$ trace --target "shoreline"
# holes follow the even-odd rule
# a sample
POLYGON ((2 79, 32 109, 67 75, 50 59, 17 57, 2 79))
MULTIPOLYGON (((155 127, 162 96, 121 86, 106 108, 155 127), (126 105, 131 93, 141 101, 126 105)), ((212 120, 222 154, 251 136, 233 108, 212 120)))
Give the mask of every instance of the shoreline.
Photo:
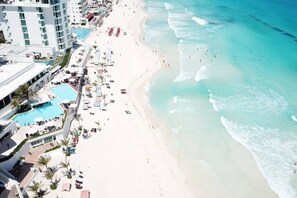
MULTIPOLYGON (((152 122, 150 118, 154 118, 155 114, 150 111, 145 88, 152 78, 162 67, 159 57, 151 49, 144 45, 142 40, 144 33, 143 25, 147 15, 143 10, 144 2, 139 0, 129 0, 116 5, 108 18, 104 18, 104 23, 99 29, 94 31, 84 42, 91 45, 95 42, 103 53, 109 46, 114 53, 113 57, 114 65, 106 67, 109 77, 105 77, 115 82, 110 84, 111 88, 107 89, 103 87, 102 92, 107 95, 106 100, 113 99, 115 104, 107 104, 103 112, 101 108, 93 107, 93 101, 89 102, 92 107, 85 111, 80 103, 78 112, 81 116, 82 120, 73 122, 71 129, 75 129, 80 123, 87 130, 96 126, 95 122, 100 119, 101 131, 90 135, 87 139, 80 138, 77 148, 77 154, 69 158, 73 168, 84 173, 84 189, 89 189, 93 197, 130 197, 155 198, 159 197, 182 198, 190 198, 194 197, 186 184, 185 179, 174 158, 167 149, 159 128, 155 126, 157 122, 152 122), (119 37, 107 36, 107 30, 111 27, 121 27, 121 32, 126 32, 126 34, 121 33, 119 37), (120 94, 119 89, 127 89, 127 94, 120 94), (119 24, 118 18, 122 15, 126 15, 119 24), (96 151, 90 158, 90 150, 96 151)), ((88 75, 92 84, 96 78, 97 67, 88 62, 88 75)), ((80 192, 74 188, 69 194, 63 193, 62 196, 71 197, 80 192)))
MULTIPOLYGON (((73 122, 72 129, 76 128, 81 123, 85 129, 96 127, 95 121, 100 120, 102 131, 92 134, 86 139, 81 139, 77 147, 77 154, 70 157, 70 163, 77 170, 84 172, 84 189, 90 190, 93 197, 129 197, 156 198, 160 197, 177 198, 207 197, 212 197, 207 190, 220 192, 217 186, 211 185, 205 188, 206 184, 221 184, 212 178, 208 179, 202 169, 198 170, 196 174, 204 174, 198 182, 193 183, 188 177, 189 171, 182 169, 178 157, 169 150, 168 144, 170 140, 166 140, 166 131, 171 130, 166 128, 154 110, 150 106, 147 88, 154 77, 165 68, 163 57, 153 49, 147 46, 144 40, 144 24, 148 16, 143 7, 145 3, 143 0, 128 0, 119 2, 99 29, 93 31, 84 42, 92 46, 95 42, 102 51, 109 46, 114 51, 113 60, 115 64, 111 67, 106 67, 111 79, 116 82, 108 89, 102 89, 107 95, 107 101, 111 99, 115 100, 115 104, 107 104, 106 111, 94 106, 92 100, 90 104, 91 108, 87 110, 82 109, 84 104, 80 104, 78 112, 83 120, 73 122), (118 37, 106 35, 109 27, 121 27, 123 32, 127 31, 127 35, 122 34, 118 37), (127 89, 127 94, 118 93, 120 89, 127 89), (125 15, 120 24, 118 19, 123 15, 125 15), (124 113, 128 110, 130 114, 124 113)), ((87 62, 89 76, 92 84, 96 78, 97 67, 87 62)), ((80 192, 74 188, 69 194, 61 194, 66 197, 72 197, 80 192)))
MULTIPOLYGON (((175 147, 172 152, 167 145, 169 140, 166 141, 166 134, 171 131, 165 126, 157 115, 157 111, 156 113, 149 103, 149 97, 147 91, 144 91, 143 96, 143 100, 137 100, 137 96, 134 96, 135 99, 134 104, 140 103, 138 107, 143 109, 143 119, 147 121, 149 126, 150 124, 153 129, 156 129, 158 134, 154 134, 159 140, 164 148, 169 154, 171 159, 175 164, 178 168, 181 174, 180 177, 181 177, 180 181, 184 181, 189 179, 187 175, 191 173, 191 171, 182 169, 179 164, 178 154, 175 147)), ((235 152, 235 155, 239 155, 237 154, 240 153, 246 156, 251 156, 252 161, 247 162, 256 170, 250 170, 250 168, 246 166, 247 171, 254 173, 260 179, 265 181, 260 184, 260 188, 264 188, 262 194, 265 198, 268 195, 272 197, 278 197, 278 195, 272 188, 269 184, 266 177, 259 166, 257 161, 253 153, 244 145, 240 142, 236 141, 227 131, 227 134, 231 136, 234 142, 232 144, 239 146, 241 151, 239 152, 235 152), (264 187, 265 184, 268 188, 264 187)), ((165 60, 167 60, 155 49, 150 47, 146 44, 144 39, 143 40, 139 39, 144 47, 152 51, 159 59, 159 68, 146 74, 146 78, 138 81, 139 85, 134 85, 135 93, 138 89, 138 94, 140 90, 141 92, 141 87, 145 87, 145 89, 150 86, 150 83, 157 74, 163 71, 161 70, 167 68, 165 60)), ((196 197, 197 193, 193 188, 195 186, 186 185, 187 188, 189 188, 189 192, 191 192, 191 196, 196 197)), ((148 20, 148 15, 142 6, 142 12, 144 12, 146 16, 142 23, 144 25, 145 21, 148 20)), ((144 37, 145 30, 143 25, 142 30, 140 38, 144 37)), ((145 4, 144 0, 139 0, 144 4, 145 4)), ((259 188, 256 185, 255 188, 259 188)))

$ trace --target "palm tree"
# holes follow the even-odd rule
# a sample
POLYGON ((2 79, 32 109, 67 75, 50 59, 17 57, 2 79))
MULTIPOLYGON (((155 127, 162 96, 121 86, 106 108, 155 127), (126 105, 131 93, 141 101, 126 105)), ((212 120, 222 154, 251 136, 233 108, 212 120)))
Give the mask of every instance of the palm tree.
POLYGON ((47 172, 46 170, 45 175, 46 179, 50 180, 51 183, 50 187, 53 191, 54 190, 57 188, 57 184, 58 184, 60 180, 56 178, 54 180, 54 177, 56 173, 58 170, 59 169, 55 166, 53 167, 51 167, 47 168, 47 172))
POLYGON ((42 198, 46 191, 47 190, 43 191, 45 190, 41 190, 41 188, 43 185, 41 181, 39 182, 37 182, 33 181, 33 184, 29 186, 28 187, 29 190, 35 193, 35 197, 40 198, 42 198))
POLYGON ((71 174, 69 170, 68 169, 69 165, 70 166, 69 160, 68 162, 66 158, 65 161, 66 162, 60 162, 60 167, 62 168, 66 168, 67 172, 66 171, 67 178, 71 179, 69 178, 71 178, 71 174))
POLYGON ((70 155, 68 153, 68 149, 67 148, 69 144, 70 140, 69 137, 68 139, 64 139, 60 141, 60 145, 64 147, 62 147, 64 152, 65 149, 65 157, 66 159, 67 155, 70 155))
POLYGON ((60 143, 61 145, 67 147, 69 144, 70 139, 69 138, 67 139, 62 139, 60 143))
POLYGON ((74 129, 69 133, 72 135, 72 139, 73 137, 76 141, 77 143, 79 139, 78 140, 80 133, 78 130, 79 129, 74 129))
POLYGON ((52 158, 48 155, 46 156, 41 156, 39 157, 37 162, 39 163, 37 164, 44 165, 47 169, 47 166, 49 162, 51 159, 52 158))
POLYGON ((29 86, 26 82, 25 84, 19 86, 17 90, 16 91, 17 97, 20 98, 28 98, 29 96, 29 86))
POLYGON ((16 98, 13 98, 11 102, 12 107, 14 108, 16 108, 14 107, 19 108, 20 104, 20 100, 16 98))

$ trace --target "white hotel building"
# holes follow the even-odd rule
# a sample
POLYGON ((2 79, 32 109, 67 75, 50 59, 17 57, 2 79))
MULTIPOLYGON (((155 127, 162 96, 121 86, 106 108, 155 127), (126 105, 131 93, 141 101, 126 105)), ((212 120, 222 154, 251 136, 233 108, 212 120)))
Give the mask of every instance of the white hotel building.
POLYGON ((0 0, 0 21, 6 41, 12 44, 21 46, 38 45, 53 47, 57 50, 63 51, 72 46, 71 35, 68 24, 67 9, 67 0, 0 0))
POLYGON ((68 3, 68 15, 70 24, 75 24, 86 23, 86 19, 85 16, 87 12, 87 1, 85 0, 69 0, 68 3))

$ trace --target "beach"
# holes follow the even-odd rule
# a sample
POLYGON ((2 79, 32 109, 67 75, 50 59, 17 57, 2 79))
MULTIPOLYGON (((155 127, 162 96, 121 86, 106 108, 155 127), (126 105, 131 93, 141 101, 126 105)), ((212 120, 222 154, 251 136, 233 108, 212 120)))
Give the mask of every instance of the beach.
MULTIPOLYGON (((194 182, 188 179, 187 170, 181 169, 179 159, 167 147, 166 135, 168 130, 160 121, 154 110, 150 107, 147 93, 151 79, 158 71, 166 69, 162 59, 155 49, 150 49, 143 44, 143 24, 147 16, 143 9, 144 2, 137 0, 122 1, 113 7, 113 11, 105 18, 102 27, 93 30, 84 43, 99 48, 102 53, 112 49, 112 56, 113 66, 104 67, 107 71, 105 81, 109 83, 110 89, 103 85, 102 92, 106 95, 105 99, 106 107, 93 107, 95 96, 91 97, 88 111, 83 109, 84 95, 78 111, 81 119, 73 121, 72 130, 81 125, 88 130, 99 127, 95 123, 99 121, 101 130, 94 133, 89 133, 89 137, 85 139, 81 137, 76 147, 76 153, 69 157, 71 167, 77 171, 83 172, 83 189, 91 191, 91 197, 103 197, 107 198, 120 197, 139 197, 143 198, 162 197, 174 198, 209 197, 250 197, 256 195, 260 197, 277 197, 269 187, 261 173, 258 169, 255 161, 249 151, 230 137, 226 141, 230 147, 229 156, 232 157, 230 167, 234 166, 239 167, 240 173, 235 173, 243 176, 244 180, 239 188, 239 192, 233 193, 229 191, 232 187, 236 188, 236 179, 224 184, 220 176, 232 178, 232 170, 222 167, 216 173, 212 168, 202 163, 195 172, 197 178, 194 182), (121 33, 117 38, 114 34, 108 37, 108 32, 110 27, 121 27, 121 33), (127 93, 121 93, 121 89, 125 89, 127 93)), ((90 84, 97 83, 97 68, 90 59, 87 65, 90 84)), ((79 197, 80 191, 73 186, 70 192, 63 192, 62 197, 79 197)))
MULTIPOLYGON (((100 28, 94 30, 84 43, 98 46, 102 53, 109 47, 113 52, 112 59, 115 65, 107 67, 108 73, 107 81, 112 79, 109 89, 103 87, 102 91, 106 96, 107 105, 103 110, 93 106, 94 98, 90 98, 90 110, 83 110, 83 102, 81 102, 78 113, 82 119, 73 122, 72 128, 82 125, 86 129, 97 128, 96 121, 100 122, 101 132, 91 133, 89 138, 85 139, 81 137, 76 148, 76 154, 69 157, 71 167, 77 171, 83 171, 83 189, 91 191, 91 197, 165 197, 193 197, 180 170, 174 157, 170 155, 164 144, 159 129, 147 117, 143 105, 147 103, 147 97, 145 93, 145 88, 151 77, 161 66, 158 56, 150 49, 141 44, 142 26, 146 16, 142 9, 143 2, 135 0, 121 2, 115 6, 100 28), (109 37, 106 30, 111 27, 121 27, 121 33, 119 37, 113 35, 109 37), (126 89, 128 93, 122 94, 120 89, 126 89), (108 102, 114 99, 114 103, 108 102)), ((96 79, 96 66, 87 62, 88 74, 92 84, 96 79)), ((78 197, 81 192, 73 187, 71 191, 62 193, 62 197, 78 197)))

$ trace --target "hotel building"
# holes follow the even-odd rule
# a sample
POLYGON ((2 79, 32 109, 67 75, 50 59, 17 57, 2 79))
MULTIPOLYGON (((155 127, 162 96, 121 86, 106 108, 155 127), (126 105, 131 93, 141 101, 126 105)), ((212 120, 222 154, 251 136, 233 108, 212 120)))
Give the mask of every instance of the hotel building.
POLYGON ((34 92, 38 90, 50 81, 51 77, 50 73, 49 73, 46 65, 37 63, 17 63, 15 64, 10 64, 4 65, 0 67, 0 115, 6 111, 6 107, 10 104, 13 98, 16 94, 15 92, 20 85, 27 83, 34 92))
POLYGON ((4 0, 0 0, 0 21, 6 41, 12 44, 21 46, 38 45, 53 47, 58 51, 64 51, 68 48, 72 47, 70 32, 68 24, 67 9, 67 0, 4 0))
POLYGON ((86 0, 69 0, 67 4, 68 4, 68 16, 70 24, 77 24, 86 23, 85 14, 86 16, 87 10, 87 4, 86 0))

